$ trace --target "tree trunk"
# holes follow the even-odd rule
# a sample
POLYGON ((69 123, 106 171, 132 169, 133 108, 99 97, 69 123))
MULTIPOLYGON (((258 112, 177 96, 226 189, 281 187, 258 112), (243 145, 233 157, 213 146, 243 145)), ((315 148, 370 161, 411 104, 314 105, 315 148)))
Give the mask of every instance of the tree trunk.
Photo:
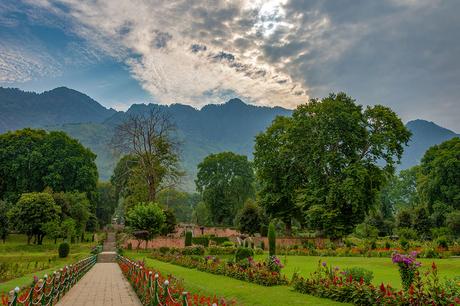
POLYGON ((149 177, 148 180, 148 199, 150 202, 154 202, 156 198, 156 192, 155 183, 154 185, 155 180, 151 177, 149 177))
POLYGON ((31 235, 27 235, 27 243, 29 246, 32 238, 32 236, 31 235))
POLYGON ((57 244, 57 237, 55 237, 54 240, 54 244, 57 244))

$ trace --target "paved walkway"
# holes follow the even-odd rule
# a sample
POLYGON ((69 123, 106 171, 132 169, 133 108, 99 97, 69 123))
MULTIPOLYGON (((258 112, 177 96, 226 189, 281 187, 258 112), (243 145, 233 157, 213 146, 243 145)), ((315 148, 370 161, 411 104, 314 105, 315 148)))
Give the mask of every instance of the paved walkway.
MULTIPOLYGON (((94 267, 84 275, 80 281, 69 291, 57 305, 62 306, 140 306, 141 304, 137 296, 129 283, 123 275, 117 263, 96 263, 94 267)), ((114 238, 114 233, 108 233, 107 245, 104 245, 104 250, 108 251, 112 251, 114 238)))

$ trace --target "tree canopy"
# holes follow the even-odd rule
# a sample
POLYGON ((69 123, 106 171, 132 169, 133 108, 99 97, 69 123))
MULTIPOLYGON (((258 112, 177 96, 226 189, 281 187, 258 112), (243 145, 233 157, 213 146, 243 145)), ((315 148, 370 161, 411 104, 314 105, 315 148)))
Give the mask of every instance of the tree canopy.
POLYGON ((208 155, 198 166, 198 172, 196 182, 197 190, 201 193, 203 200, 208 208, 214 224, 233 225, 234 220, 238 210, 242 208, 244 203, 249 198, 255 195, 254 182, 255 178, 252 166, 246 156, 237 154, 230 152, 223 152, 221 153, 208 155))
POLYGON ((22 193, 33 192, 41 192, 47 187, 57 192, 77 191, 89 193, 95 191, 98 175, 95 161, 96 155, 84 147, 76 140, 71 138, 62 132, 47 132, 43 130, 24 129, 0 135, 0 198, 5 198, 15 203, 22 193))
POLYGON ((344 93, 330 95, 322 100, 312 99, 309 103, 301 105, 293 112, 292 118, 276 119, 267 131, 257 136, 255 150, 255 162, 257 173, 261 180, 261 202, 273 216, 281 211, 287 216, 294 217, 296 209, 302 211, 306 224, 330 237, 340 237, 352 232, 355 226, 363 221, 369 209, 375 205, 378 193, 384 184, 386 175, 394 172, 395 165, 401 157, 405 145, 409 141, 410 133, 392 110, 386 107, 378 105, 364 109, 344 93))

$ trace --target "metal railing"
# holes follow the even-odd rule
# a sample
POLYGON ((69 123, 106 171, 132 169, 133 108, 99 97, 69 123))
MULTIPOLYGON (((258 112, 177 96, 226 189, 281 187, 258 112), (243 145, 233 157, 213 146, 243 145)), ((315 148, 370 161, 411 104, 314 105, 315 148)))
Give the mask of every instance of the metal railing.
POLYGON ((160 285, 160 278, 158 274, 153 275, 152 271, 147 272, 144 267, 122 256, 118 255, 117 258, 119 262, 127 267, 123 272, 133 287, 141 301, 143 305, 161 306, 170 305, 177 305, 188 306, 188 292, 182 292, 181 297, 179 298, 174 298, 171 293, 169 286, 169 282, 167 279, 160 285))
POLYGON ((27 291, 21 292, 20 288, 16 287, 13 292, 10 293, 8 300, 8 306, 16 306, 20 305, 29 306, 37 305, 46 306, 51 306, 58 302, 81 278, 96 262, 97 255, 94 255, 87 258, 83 259, 72 265, 65 266, 58 271, 55 271, 52 276, 44 275, 43 279, 35 280, 27 291))

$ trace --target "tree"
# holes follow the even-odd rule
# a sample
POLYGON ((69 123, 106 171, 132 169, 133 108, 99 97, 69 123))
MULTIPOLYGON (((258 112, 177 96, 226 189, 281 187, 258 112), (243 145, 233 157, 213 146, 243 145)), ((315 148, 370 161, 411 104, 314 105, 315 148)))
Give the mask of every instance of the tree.
POLYGON ((254 163, 258 180, 260 184, 259 196, 261 206, 264 207, 266 213, 273 218, 280 218, 286 225, 286 232, 289 237, 291 233, 291 228, 292 218, 296 218, 302 222, 303 218, 299 208, 295 202, 295 190, 300 184, 302 179, 299 171, 292 162, 292 158, 291 153, 286 145, 288 134, 288 129, 291 124, 291 118, 278 116, 272 123, 265 132, 256 136, 254 156, 254 163))
POLYGON ((270 222, 268 229, 268 235, 269 251, 269 255, 272 256, 276 255, 276 237, 275 224, 272 222, 270 222))
POLYGON ((260 175, 262 182, 262 192, 266 192, 264 203, 272 201, 277 203, 281 197, 287 195, 288 199, 282 203, 291 203, 287 207, 292 210, 290 217, 294 216, 295 206, 303 212, 304 220, 310 227, 329 237, 336 238, 351 233, 356 225, 362 222, 370 209, 376 206, 377 196, 389 175, 394 172, 395 165, 401 158, 405 144, 409 141, 410 133, 394 112, 389 108, 379 105, 364 109, 344 93, 330 95, 322 100, 313 99, 307 104, 301 105, 294 111, 291 119, 276 120, 267 131, 275 135, 271 139, 277 140, 263 145, 263 154, 259 152, 260 142, 266 138, 266 134, 257 137, 255 157, 257 173, 265 174, 268 166, 278 177, 279 186, 287 186, 288 192, 279 193, 280 187, 270 190, 266 186, 273 185, 278 181, 268 175, 260 175), (278 162, 272 168, 273 159, 283 159, 284 163, 278 162), (280 122, 284 122, 280 129, 272 131, 280 122))
POLYGON ((161 234, 165 236, 168 234, 173 233, 174 233, 176 227, 177 221, 175 215, 173 211, 169 209, 164 209, 163 212, 165 216, 165 220, 163 225, 161 229, 161 234))
POLYGON ((48 221, 48 222, 42 225, 42 229, 49 238, 54 239, 54 243, 56 244, 58 238, 62 237, 62 229, 59 221, 57 220, 51 220, 53 221, 48 221))
POLYGON ((446 204, 454 209, 460 209, 460 138, 456 137, 432 147, 427 150, 422 159, 420 167, 420 174, 418 178, 418 185, 422 199, 428 204, 428 209, 433 213, 433 205, 438 202, 446 204))
POLYGON ((392 175, 387 184, 382 189, 380 198, 381 204, 380 209, 386 218, 391 218, 396 209, 413 208, 420 203, 417 188, 417 177, 419 169, 418 165, 414 167, 400 171, 398 175, 392 175))
POLYGON ((47 193, 27 193, 22 195, 16 205, 9 212, 9 219, 15 229, 27 235, 29 244, 32 237, 36 236, 38 245, 41 245, 45 234, 46 234, 43 229, 43 225, 50 221, 59 220, 61 211, 60 207, 56 205, 51 195, 47 193))
POLYGON ((207 206, 204 202, 199 202, 196 206, 192 214, 192 219, 193 223, 194 223, 201 226, 208 226, 212 225, 212 223, 211 218, 212 220, 211 214, 207 206))
POLYGON ((413 222, 413 218, 412 211, 408 209, 404 209, 399 211, 396 217, 396 224, 397 228, 412 228, 413 222))
POLYGON ((126 215, 126 222, 129 227, 134 231, 144 231, 148 233, 143 237, 146 243, 146 248, 148 240, 153 238, 160 233, 166 219, 165 215, 159 205, 150 201, 149 203, 140 203, 132 208, 126 215))
POLYGON ((246 201, 244 207, 240 211, 237 216, 237 221, 236 223, 240 232, 250 235, 254 235, 256 233, 260 233, 261 225, 262 222, 260 209, 256 203, 250 199, 246 201))
POLYGON ((171 189, 165 189, 159 192, 157 197, 157 201, 161 206, 166 208, 172 210, 178 221, 183 222, 191 222, 193 210, 197 204, 200 200, 200 195, 196 193, 189 193, 170 188, 171 189))
POLYGON ((447 227, 448 227, 453 234, 457 237, 459 237, 460 235, 460 210, 455 210, 447 215, 446 220, 447 227))
POLYGON ((416 232, 417 232, 419 239, 425 239, 429 238, 430 234, 430 230, 432 226, 431 221, 429 217, 429 213, 427 209, 424 205, 420 205, 414 210, 413 223, 413 227, 416 232))
POLYGON ((54 199, 55 203, 61 207, 61 218, 63 219, 72 218, 75 222, 75 230, 77 236, 81 236, 85 232, 87 223, 91 216, 90 207, 90 203, 85 193, 77 192, 61 192, 52 194, 54 199))
MULTIPOLYGON (((134 158, 130 161, 135 164, 135 168, 127 167, 128 170, 137 169, 147 187, 149 201, 155 201, 158 191, 164 188, 175 186, 183 173, 179 170, 179 163, 178 142, 174 139, 175 127, 168 114, 159 107, 154 107, 146 114, 131 114, 120 124, 115 128, 115 132, 112 142, 113 147, 122 154, 128 154, 134 158)), ((130 171, 125 174, 129 176, 132 172, 130 171)))
POLYGON ((232 225, 238 210, 242 208, 245 201, 249 198, 254 197, 254 173, 251 165, 246 156, 237 154, 230 152, 223 152, 221 153, 208 155, 198 166, 198 173, 195 181, 197 189, 201 194, 202 198, 209 210, 213 224, 232 225))
POLYGON ((64 192, 77 190, 81 192, 89 193, 95 190, 98 176, 97 169, 95 162, 96 155, 84 147, 76 140, 71 138, 64 133, 53 131, 48 133, 43 130, 24 129, 0 135, 0 198, 5 198, 15 203, 21 194, 31 192, 42 192, 47 186, 56 192, 62 191, 64 192))
POLYGON ((5 242, 7 237, 9 233, 9 223, 7 214, 9 207, 5 201, 0 200, 0 240, 1 238, 4 244, 5 242))
POLYGON ((70 238, 71 239, 76 236, 76 223, 73 219, 69 218, 67 218, 62 222, 61 227, 62 237, 66 240, 70 238))
POLYGON ((96 203, 96 210, 95 214, 97 218, 98 223, 102 226, 112 223, 111 222, 112 217, 118 204, 116 195, 115 188, 110 182, 98 182, 97 187, 98 197, 96 203))

